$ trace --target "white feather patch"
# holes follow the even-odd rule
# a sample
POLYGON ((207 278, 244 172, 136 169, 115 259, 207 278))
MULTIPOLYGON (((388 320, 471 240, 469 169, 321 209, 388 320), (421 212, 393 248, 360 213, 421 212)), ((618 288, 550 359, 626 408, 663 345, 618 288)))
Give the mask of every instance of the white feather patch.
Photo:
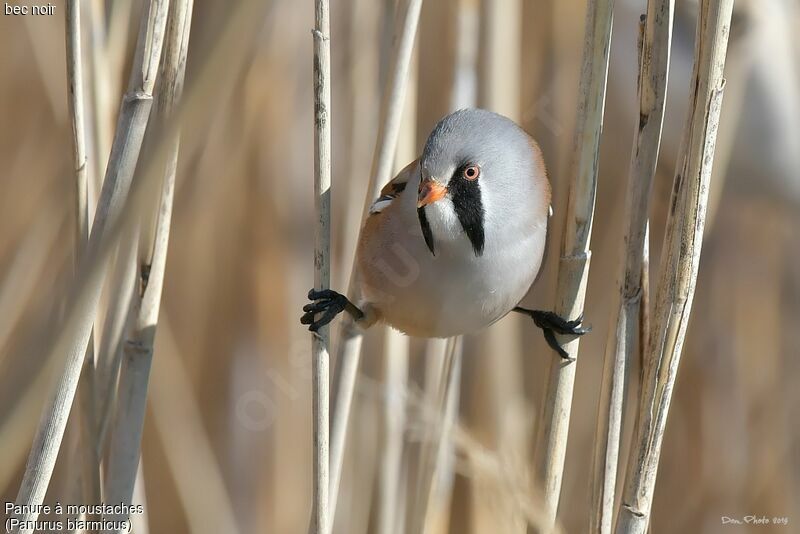
POLYGON ((394 197, 388 197, 384 196, 379 198, 370 206, 369 213, 374 214, 380 213, 384 209, 390 205, 394 199, 394 197))

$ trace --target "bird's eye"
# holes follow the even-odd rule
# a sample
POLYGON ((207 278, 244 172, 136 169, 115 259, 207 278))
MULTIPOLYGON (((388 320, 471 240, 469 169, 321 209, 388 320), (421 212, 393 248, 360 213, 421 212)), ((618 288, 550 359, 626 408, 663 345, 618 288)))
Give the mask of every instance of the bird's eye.
POLYGON ((468 180, 473 181, 479 178, 480 172, 480 166, 473 164, 465 167, 462 173, 463 177, 468 180))

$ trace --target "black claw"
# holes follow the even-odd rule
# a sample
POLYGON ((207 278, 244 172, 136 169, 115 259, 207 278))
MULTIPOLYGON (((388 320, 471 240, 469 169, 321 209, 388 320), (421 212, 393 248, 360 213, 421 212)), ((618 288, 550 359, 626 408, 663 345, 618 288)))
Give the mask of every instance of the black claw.
POLYGON ((574 358, 571 358, 565 350, 561 347, 556 338, 552 330, 548 329, 543 329, 543 333, 548 345, 550 346, 550 348, 557 352, 561 358, 570 361, 574 361, 574 358))
POLYGON ((558 342, 554 334, 581 336, 591 331, 591 326, 585 327, 581 326, 583 319, 583 313, 577 319, 571 320, 566 320, 555 313, 550 311, 530 310, 518 307, 513 310, 525 314, 533 319, 535 324, 542 330, 548 345, 560 355, 564 360, 574 361, 558 342))
POLYGON ((308 293, 308 298, 315 301, 303 306, 304 313, 301 317, 300 322, 304 325, 309 325, 308 329, 312 332, 316 332, 322 327, 330 323, 342 311, 346 310, 358 319, 364 314, 343 295, 330 289, 316 290, 312 288, 308 293), (317 319, 316 314, 323 314, 317 319))
POLYGON ((309 326, 309 330, 312 332, 316 332, 322 327, 328 324, 341 312, 343 308, 336 305, 334 305, 325 310, 322 316, 309 326))
POLYGON ((582 327, 581 324, 583 320, 583 314, 574 320, 568 320, 564 319, 555 313, 548 311, 532 310, 529 315, 532 317, 536 325, 543 329, 548 329, 562 335, 572 335, 581 336, 591 331, 591 327, 582 327))
POLYGON ((308 293, 308 298, 311 300, 329 299, 332 300, 341 298, 344 296, 339 293, 330 289, 316 290, 313 287, 308 293))
POLYGON ((329 306, 332 301, 329 299, 325 299, 307 304, 303 307, 303 312, 309 312, 313 315, 314 314, 325 310, 329 306))

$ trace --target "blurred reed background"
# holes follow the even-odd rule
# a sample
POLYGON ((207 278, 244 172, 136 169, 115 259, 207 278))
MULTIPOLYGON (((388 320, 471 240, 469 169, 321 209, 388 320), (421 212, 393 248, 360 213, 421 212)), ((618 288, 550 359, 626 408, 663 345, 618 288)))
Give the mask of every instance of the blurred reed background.
MULTIPOLYGON (((187 70, 187 88, 202 83, 202 98, 182 136, 171 235, 142 446, 142 465, 136 497, 146 503, 146 516, 134 518, 135 532, 304 532, 308 523, 311 489, 311 340, 298 318, 313 280, 312 1, 217 2, 195 1, 187 70), (252 16, 223 44, 223 27, 243 8, 252 16), (207 59, 224 44, 228 62, 218 73, 207 59)), ((726 71, 727 84, 717 147, 708 223, 692 319, 665 439, 651 525, 652 532, 794 532, 800 522, 800 287, 800 65, 800 4, 794 0, 739 0, 735 6, 726 71), (789 517, 789 527, 723 526, 721 517, 789 517)), ((444 343, 404 338, 381 327, 367 333, 352 410, 334 532, 522 533, 540 498, 531 480, 533 442, 551 353, 536 328, 523 318, 508 316, 487 331, 465 337, 445 397, 440 386, 446 357, 444 343), (444 428, 444 441, 430 442, 444 428)), ((64 3, 56 2, 55 16, 0 16, 0 485, 3 502, 15 499, 41 410, 61 367, 44 361, 44 348, 71 288, 76 212, 64 45, 64 3)), ((514 118, 541 144, 555 192, 550 251, 540 282, 523 303, 529 307, 551 308, 566 197, 586 3, 578 0, 427 0, 423 4, 395 168, 415 158, 435 122, 453 109, 482 106, 514 118)), ((638 116, 636 89, 638 22, 645 0, 616 2, 586 314, 594 332, 582 339, 559 518, 565 532, 584 532, 587 526, 593 434, 622 227, 623 204, 633 132, 638 116)), ((332 288, 346 289, 374 147, 395 13, 394 0, 342 0, 331 4, 333 166, 332 288)), ((93 142, 88 146, 90 198, 96 198, 133 55, 142 1, 82 1, 84 58, 91 83, 85 90, 93 142)), ((665 126, 651 213, 651 265, 657 266, 689 87, 697 2, 677 1, 665 126)), ((73 412, 46 502, 81 502, 79 432, 73 412)), ((95 331, 96 346, 108 348, 113 303, 133 287, 125 282, 123 246, 107 280, 95 331)))

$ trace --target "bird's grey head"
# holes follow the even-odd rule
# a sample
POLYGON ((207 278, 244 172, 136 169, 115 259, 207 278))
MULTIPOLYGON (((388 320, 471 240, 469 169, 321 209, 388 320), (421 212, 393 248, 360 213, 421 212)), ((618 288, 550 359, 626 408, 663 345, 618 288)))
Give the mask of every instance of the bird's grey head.
POLYGON ((482 255, 485 248, 501 237, 504 230, 511 230, 508 225, 525 224, 530 220, 531 203, 525 200, 537 194, 537 182, 546 181, 541 156, 533 140, 513 121, 495 113, 479 109, 464 109, 445 117, 437 124, 427 140, 420 161, 421 177, 418 195, 418 214, 428 248, 436 254, 436 243, 468 238, 476 256, 482 255))

